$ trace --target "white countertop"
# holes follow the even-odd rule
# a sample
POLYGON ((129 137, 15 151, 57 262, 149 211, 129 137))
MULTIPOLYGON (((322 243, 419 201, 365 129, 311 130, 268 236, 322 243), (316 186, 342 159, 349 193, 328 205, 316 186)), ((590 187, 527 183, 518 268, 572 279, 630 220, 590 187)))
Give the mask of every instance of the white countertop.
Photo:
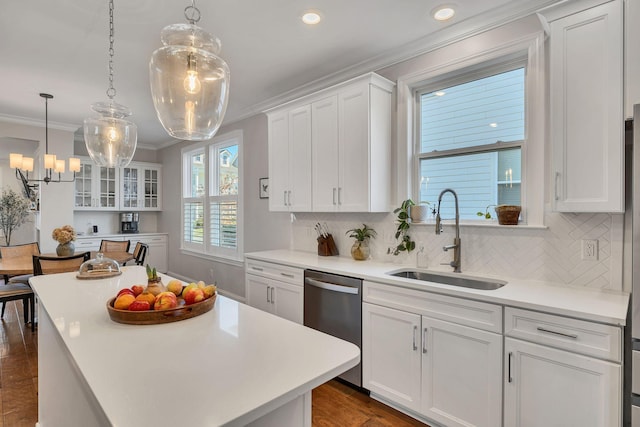
MULTIPOLYGON (((402 265, 372 261, 356 261, 348 257, 326 257, 307 252, 286 250, 275 250, 244 254, 246 258, 278 263, 295 267, 313 269, 360 278, 365 280, 471 299, 550 313, 621 326, 625 325, 629 297, 629 293, 607 290, 584 289, 558 284, 496 276, 482 276, 508 281, 506 285, 499 289, 485 291, 391 276, 385 273, 406 268, 414 268, 407 265, 402 265)), ((461 276, 479 277, 462 272, 461 276)))
MULTIPOLYGON (((144 267, 123 267, 123 275, 114 278, 101 280, 79 280, 71 273, 35 277, 30 280, 42 307, 53 320, 72 359, 112 425, 122 426, 193 426, 244 425, 334 377, 359 363, 360 350, 354 345, 218 295, 213 310, 188 320, 156 325, 124 325, 110 320, 105 303, 121 289, 137 283, 147 284, 144 267)), ((168 276, 162 275, 164 284, 168 282, 168 276)))
POLYGON ((141 232, 137 233, 105 233, 87 234, 83 234, 77 235, 77 239, 100 239, 114 237, 129 237, 131 238, 137 236, 143 237, 145 236, 168 235, 168 233, 158 232, 141 232))

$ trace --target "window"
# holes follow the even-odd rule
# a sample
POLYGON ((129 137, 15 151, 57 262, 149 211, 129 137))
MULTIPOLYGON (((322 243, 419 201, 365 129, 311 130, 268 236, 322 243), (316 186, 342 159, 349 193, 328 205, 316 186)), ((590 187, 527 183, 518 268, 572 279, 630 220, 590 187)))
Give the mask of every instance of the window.
POLYGON ((242 259, 240 202, 241 198, 241 174, 240 170, 242 137, 240 131, 214 138, 210 143, 189 147, 183 150, 183 200, 182 210, 183 223, 182 248, 188 251, 238 260, 242 259))
MULTIPOLYGON (((522 181, 523 147, 525 140, 525 80, 526 70, 523 61, 458 75, 454 78, 425 85, 415 92, 417 105, 416 177, 418 201, 434 203, 443 189, 452 187, 458 195, 461 219, 478 219, 477 212, 482 211, 489 205, 522 203, 522 181)), ((442 203, 441 216, 448 218, 454 218, 454 203, 442 203)))

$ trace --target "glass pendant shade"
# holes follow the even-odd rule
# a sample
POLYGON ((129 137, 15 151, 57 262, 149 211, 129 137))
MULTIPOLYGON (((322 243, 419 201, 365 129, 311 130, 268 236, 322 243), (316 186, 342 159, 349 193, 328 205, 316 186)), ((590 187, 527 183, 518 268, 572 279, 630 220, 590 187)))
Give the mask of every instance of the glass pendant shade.
POLYGON ((172 137, 185 140, 206 140, 212 138, 222 123, 227 107, 229 92, 229 69, 225 61, 218 56, 221 46, 220 40, 196 25, 190 24, 173 24, 164 28, 161 33, 161 39, 164 45, 153 53, 149 65, 151 90, 154 104, 158 118, 165 129, 172 137))
POLYGON ((101 116, 84 119, 84 136, 86 147, 92 160, 99 166, 114 167, 123 167, 128 165, 132 159, 136 149, 137 141, 137 126, 124 118, 132 114, 127 107, 114 102, 100 102, 92 104, 92 109, 101 116))

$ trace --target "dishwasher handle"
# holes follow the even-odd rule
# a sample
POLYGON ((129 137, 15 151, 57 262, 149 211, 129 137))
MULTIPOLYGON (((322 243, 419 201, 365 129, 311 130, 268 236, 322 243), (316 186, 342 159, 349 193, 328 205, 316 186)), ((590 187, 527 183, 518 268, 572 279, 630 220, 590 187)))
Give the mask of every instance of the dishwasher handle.
POLYGON ((308 285, 327 290, 343 293, 353 294, 355 295, 359 294, 359 288, 355 287, 339 285, 318 280, 309 278, 305 278, 305 284, 308 285))

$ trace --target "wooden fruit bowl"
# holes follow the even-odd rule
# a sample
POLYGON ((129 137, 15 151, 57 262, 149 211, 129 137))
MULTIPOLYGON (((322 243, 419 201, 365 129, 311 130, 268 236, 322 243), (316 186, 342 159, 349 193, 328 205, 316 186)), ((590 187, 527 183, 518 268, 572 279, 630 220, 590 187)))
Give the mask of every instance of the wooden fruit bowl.
POLYGON ((134 311, 115 309, 113 305, 116 298, 112 298, 106 303, 110 319, 118 323, 140 325, 159 324, 179 321, 194 317, 205 313, 209 311, 213 308, 217 295, 215 293, 213 296, 205 300, 189 305, 185 305, 183 298, 178 298, 178 307, 171 309, 162 310, 134 311))

